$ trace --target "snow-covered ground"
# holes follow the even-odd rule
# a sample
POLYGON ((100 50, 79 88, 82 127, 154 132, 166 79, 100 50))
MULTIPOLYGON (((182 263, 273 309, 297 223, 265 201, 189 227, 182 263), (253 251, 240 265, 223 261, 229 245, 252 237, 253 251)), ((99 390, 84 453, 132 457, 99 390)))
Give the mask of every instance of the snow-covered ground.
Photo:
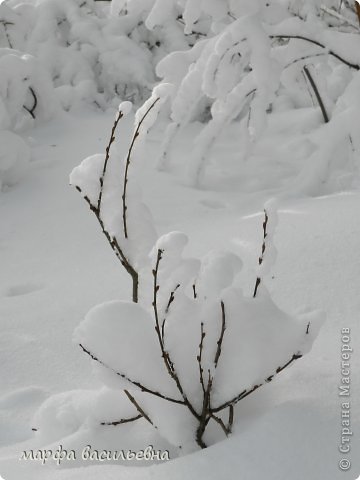
MULTIPOLYGON (((311 480, 355 479, 360 473, 360 449, 359 368, 360 254, 359 191, 347 191, 316 198, 284 200, 280 205, 278 226, 275 238, 278 255, 275 266, 265 282, 279 305, 291 313, 300 312, 304 306, 326 311, 327 319, 310 353, 280 375, 270 384, 236 406, 236 423, 232 437, 204 450, 158 465, 116 465, 66 462, 59 469, 50 461, 44 466, 34 461, 19 461, 21 451, 45 447, 31 429, 37 427, 31 419, 41 403, 52 394, 74 390, 96 390, 101 386, 93 376, 89 360, 72 341, 73 331, 92 307, 108 300, 130 298, 129 278, 116 260, 86 204, 69 184, 69 173, 85 156, 104 151, 113 119, 113 112, 105 113, 82 109, 60 117, 32 131, 33 160, 30 171, 23 182, 3 193, 0 198, 0 262, 1 266, 0 291, 1 334, 0 339, 1 390, 0 395, 0 474, 7 480, 178 479, 311 480), (338 452, 341 439, 341 399, 338 388, 341 380, 341 331, 349 327, 354 352, 351 358, 352 383, 351 394, 352 451, 345 455, 338 452), (343 473, 337 465, 343 457, 351 459, 352 469, 343 473)), ((263 204, 273 192, 266 189, 256 193, 239 191, 237 182, 226 176, 210 189, 191 189, 178 176, 156 171, 154 164, 162 130, 153 135, 146 160, 139 172, 145 200, 152 211, 159 234, 174 230, 184 231, 190 238, 187 254, 199 256, 214 248, 226 248, 241 255, 245 262, 241 279, 244 289, 251 293, 255 279, 255 268, 262 239, 261 225, 263 204)), ((53 445, 65 445, 87 438, 81 426, 79 432, 67 432, 55 438, 53 445)), ((230 148, 227 141, 216 146, 218 156, 230 148)), ((109 439, 99 431, 99 448, 105 448, 109 439)), ((112 446, 116 440, 118 427, 111 427, 112 446)), ((157 441, 145 428, 144 441, 157 441)), ((118 449, 131 448, 122 437, 118 449)), ((174 157, 187 154, 180 144, 174 157)), ((124 136, 131 126, 129 121, 119 134, 124 136)))

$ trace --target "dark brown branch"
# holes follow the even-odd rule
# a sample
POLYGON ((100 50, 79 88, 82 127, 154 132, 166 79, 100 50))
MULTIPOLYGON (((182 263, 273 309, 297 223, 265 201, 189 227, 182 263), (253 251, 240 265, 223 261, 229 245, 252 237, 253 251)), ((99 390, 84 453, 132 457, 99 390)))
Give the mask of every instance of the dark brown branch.
POLYGON ((180 284, 177 284, 173 291, 170 294, 169 300, 167 305, 166 308, 165 312, 168 313, 171 305, 173 302, 175 298, 175 294, 178 289, 180 286, 180 284))
POLYGON ((36 118, 35 113, 38 103, 37 97, 33 88, 29 86, 29 90, 33 98, 33 104, 31 108, 29 108, 24 105, 23 107, 31 116, 34 120, 36 118))
POLYGON ((206 335, 204 329, 204 324, 205 323, 201 322, 201 337, 199 347, 199 353, 197 357, 197 360, 199 368, 199 374, 200 382, 202 389, 204 396, 206 392, 206 391, 203 374, 202 360, 203 346, 204 340, 206 335))
POLYGON ((168 352, 166 351, 160 329, 158 308, 157 301, 158 292, 160 288, 158 284, 158 276, 160 263, 162 258, 163 250, 158 249, 156 263, 155 267, 152 272, 154 280, 153 285, 153 302, 152 304, 154 313, 155 321, 155 331, 156 331, 163 360, 168 373, 175 383, 183 399, 183 404, 187 406, 190 411, 195 418, 199 419, 199 416, 187 397, 182 386, 173 362, 168 352))
POLYGON ((101 209, 101 205, 103 192, 104 180, 106 173, 108 162, 110 157, 110 153, 111 147, 113 143, 115 140, 115 133, 119 122, 123 117, 124 116, 122 111, 120 109, 113 125, 109 142, 106 148, 106 152, 104 164, 102 173, 99 179, 100 185, 100 189, 98 197, 97 208, 97 209, 100 214, 101 209))
POLYGON ((148 393, 155 396, 176 404, 185 405, 184 401, 172 398, 162 394, 162 393, 153 390, 145 386, 139 382, 131 379, 126 375, 120 372, 118 372, 111 367, 107 365, 81 344, 79 344, 80 348, 91 358, 98 363, 104 367, 110 370, 118 376, 124 379, 141 390, 143 392, 148 393))
POLYGON ((211 409, 211 413, 216 413, 226 408, 233 406, 241 400, 245 398, 267 383, 271 382, 275 375, 280 373, 298 359, 302 358, 302 354, 294 354, 288 362, 282 366, 277 368, 276 372, 265 379, 263 383, 254 386, 250 389, 244 389, 241 393, 234 397, 230 400, 224 403, 217 407, 211 409))
POLYGON ((173 291, 171 291, 167 305, 165 311, 165 316, 162 323, 161 330, 161 334, 163 342, 164 342, 165 330, 165 325, 167 317, 166 316, 169 312, 171 304, 174 302, 175 298, 175 294, 178 289, 180 286, 180 284, 177 284, 173 291))
POLYGON ((322 99, 317 86, 306 64, 303 68, 304 71, 306 76, 307 77, 314 92, 321 110, 324 120, 325 124, 329 122, 329 117, 322 99))
POLYGON ((222 346, 224 335, 226 328, 226 319, 225 306, 223 301, 221 301, 221 305, 222 323, 220 336, 218 341, 217 342, 217 349, 214 362, 215 366, 215 368, 217 368, 218 362, 221 355, 222 350, 222 346))
POLYGON ((135 407, 139 413, 141 417, 142 417, 145 419, 152 425, 156 428, 157 428, 154 424, 150 418, 140 406, 136 400, 130 393, 128 390, 124 390, 124 392, 130 401, 135 407))
POLYGON ((229 414, 227 430, 228 430, 229 434, 232 432, 233 423, 234 419, 234 407, 235 406, 231 405, 229 407, 229 414))
POLYGON ((122 206, 123 214, 123 225, 124 235, 127 240, 128 236, 127 215, 126 213, 128 208, 126 203, 126 199, 128 179, 128 173, 131 160, 131 156, 134 148, 135 143, 139 135, 141 126, 148 115, 155 106, 160 99, 158 96, 150 106, 141 119, 138 124, 134 133, 128 152, 125 164, 125 170, 123 182, 122 206))
POLYGON ((203 438, 207 425, 211 417, 212 411, 210 407, 211 402, 210 402, 212 386, 213 384, 213 379, 211 375, 210 370, 208 370, 208 380, 207 387, 203 396, 203 400, 202 411, 199 421, 199 425, 196 432, 196 440, 198 444, 202 449, 207 448, 207 445, 204 443, 203 438))
MULTIPOLYGON (((115 237, 111 237, 109 233, 106 229, 103 221, 100 214, 99 210, 92 204, 90 200, 87 196, 83 196, 84 200, 86 201, 89 206, 90 210, 94 213, 101 227, 103 232, 111 247, 120 261, 122 265, 132 278, 132 298, 133 302, 138 303, 138 295, 139 277, 137 272, 126 257, 119 244, 115 237)), ((74 187, 81 193, 83 193, 79 186, 74 187)))
POLYGON ((356 13, 359 23, 360 26, 360 5, 356 0, 355 2, 355 9, 356 13))
POLYGON ((139 414, 140 415, 138 415, 134 417, 122 419, 118 421, 108 422, 101 422, 101 425, 104 426, 116 426, 127 423, 133 422, 138 420, 142 418, 143 416, 139 414))
MULTIPOLYGON (((267 212, 268 211, 264 210, 265 218, 263 224, 263 240, 261 254, 258 260, 259 267, 260 266, 261 266, 263 262, 266 248, 267 228, 269 218, 268 217, 267 212)), ((258 276, 256 280, 253 294, 253 298, 255 298, 257 294, 259 286, 260 286, 261 282, 261 278, 258 276)))
POLYGON ((10 36, 7 29, 7 26, 12 26, 16 25, 12 22, 9 22, 5 20, 1 20, 0 22, 4 27, 5 34, 10 48, 13 49, 14 47, 10 38, 10 36))
POLYGON ((231 432, 231 430, 230 432, 227 426, 226 426, 221 418, 212 413, 211 412, 210 417, 217 423, 218 423, 224 432, 227 437, 231 432))
MULTIPOLYGON (((275 35, 270 35, 269 38, 274 39, 297 39, 305 41, 313 44, 321 48, 326 49, 327 49, 327 47, 321 43, 317 41, 310 38, 299 35, 287 35, 289 34, 282 35, 279 34, 275 35)), ((346 60, 336 53, 333 50, 329 49, 328 54, 339 60, 339 61, 356 70, 360 70, 360 66, 357 64, 352 63, 346 60)))

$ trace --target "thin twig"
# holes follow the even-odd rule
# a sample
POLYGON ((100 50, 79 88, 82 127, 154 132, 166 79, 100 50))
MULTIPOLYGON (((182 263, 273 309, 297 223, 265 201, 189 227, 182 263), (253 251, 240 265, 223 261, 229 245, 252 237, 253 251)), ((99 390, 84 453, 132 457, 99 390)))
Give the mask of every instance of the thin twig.
POLYGON ((128 173, 132 154, 136 140, 139 137, 140 129, 144 121, 151 111, 155 106, 160 99, 158 96, 150 106, 141 119, 138 124, 134 133, 128 152, 125 164, 125 170, 123 182, 122 206, 123 214, 123 225, 124 235, 127 240, 128 236, 127 215, 126 213, 128 208, 126 203, 126 199, 128 179, 128 173))
POLYGON ((108 163, 110 156, 110 150, 112 145, 115 140, 115 134, 119 121, 123 118, 124 114, 120 109, 113 125, 109 142, 106 148, 106 152, 104 164, 102 173, 99 179, 100 187, 99 196, 98 194, 97 209, 100 214, 101 209, 101 205, 103 192, 104 180, 106 173, 108 163))
POLYGON ((316 54, 313 54, 305 55, 301 57, 295 59, 290 62, 283 67, 286 68, 287 68, 296 63, 302 61, 307 60, 311 58, 324 56, 327 54, 325 53, 320 53, 316 54))
POLYGON ((138 420, 142 418, 144 416, 140 414, 138 415, 130 418, 122 419, 118 421, 108 422, 101 422, 101 425, 104 426, 116 426, 127 423, 133 422, 138 420))
POLYGON ((234 397, 230 400, 225 402, 219 406, 211 409, 211 412, 214 413, 220 412, 222 410, 231 406, 233 406, 241 400, 242 400, 254 392, 259 388, 265 384, 270 382, 276 374, 278 374, 298 359, 302 358, 302 354, 294 354, 288 362, 281 367, 277 368, 276 372, 265 379, 264 382, 254 386, 250 389, 244 389, 241 393, 234 397))
MULTIPOLYGON (((120 261, 122 265, 132 278, 132 299, 134 303, 138 302, 139 277, 138 273, 131 264, 125 255, 116 238, 111 236, 106 229, 100 213, 96 206, 93 205, 90 200, 87 196, 83 196, 84 200, 86 201, 89 206, 90 210, 94 213, 100 225, 103 232, 111 247, 120 261)), ((75 186, 76 189, 81 193, 82 193, 81 187, 75 186)))
POLYGON ((139 413, 141 417, 142 417, 145 419, 152 425, 156 428, 157 428, 154 424, 150 418, 140 406, 136 400, 130 393, 128 390, 124 390, 125 395, 127 396, 130 401, 135 407, 139 413))
POLYGON ((7 29, 7 26, 11 26, 16 25, 12 22, 9 22, 5 20, 1 20, 0 22, 4 27, 5 34, 10 48, 13 49, 14 47, 10 38, 10 36, 7 29))
POLYGON ((216 368, 217 368, 219 359, 221 355, 222 350, 222 346, 224 335, 226 328, 226 319, 225 306, 223 301, 221 301, 221 305, 222 321, 221 331, 219 339, 217 342, 217 349, 214 361, 215 367, 216 368))
POLYGON ((229 434, 233 431, 232 430, 234 419, 234 407, 235 406, 231 405, 229 407, 229 414, 227 430, 228 430, 229 434))
MULTIPOLYGON (((266 248, 267 228, 268 220, 269 220, 266 209, 265 211, 264 209, 265 218, 263 224, 263 238, 262 249, 261 254, 258 260, 259 267, 260 266, 261 266, 263 262, 266 248)), ((260 286, 261 282, 261 277, 258 276, 256 280, 253 294, 253 298, 255 298, 257 294, 259 286, 260 286)))
POLYGON ((210 417, 217 423, 218 423, 224 432, 227 437, 230 433, 231 433, 226 425, 224 424, 223 420, 219 417, 212 413, 211 412, 210 417))
POLYGON ((201 322, 201 337, 199 347, 199 353, 197 357, 197 360, 199 368, 199 374, 200 382, 203 392, 204 396, 206 392, 203 374, 202 360, 203 346, 204 340, 206 335, 204 329, 204 324, 205 323, 201 322))
POLYGON ((360 70, 360 66, 357 64, 352 63, 346 60, 332 50, 331 49, 327 50, 327 47, 321 43, 313 39, 299 35, 290 35, 286 34, 282 35, 280 34, 276 34, 278 35, 270 35, 269 38, 274 39, 297 39, 305 41, 313 44, 316 45, 321 48, 326 49, 328 54, 332 56, 348 66, 356 70, 360 70))
POLYGON ((152 304, 154 313, 155 321, 155 331, 156 331, 163 360, 168 373, 175 383, 183 399, 183 404, 187 406, 190 411, 195 418, 199 419, 199 415, 194 408, 188 399, 180 381, 179 377, 177 373, 173 362, 169 354, 165 349, 165 348, 160 328, 158 307, 157 302, 158 292, 160 288, 158 284, 158 276, 160 263, 162 259, 163 250, 159 249, 158 250, 155 268, 152 270, 153 278, 154 278, 153 285, 153 300, 152 304))
POLYGON ((29 108, 24 105, 23 108, 30 114, 33 119, 36 119, 35 113, 36 107, 37 109, 38 102, 36 94, 33 88, 29 86, 29 90, 33 98, 33 106, 30 108, 29 108))
POLYGON ((199 424, 196 433, 196 440, 198 444, 202 449, 207 448, 207 446, 203 440, 203 436, 205 432, 208 423, 211 417, 212 411, 210 407, 211 402, 210 401, 213 382, 213 378, 211 375, 210 370, 208 370, 208 380, 207 387, 203 395, 203 399, 202 412, 199 420, 199 424))
POLYGON ((161 334, 164 345, 165 343, 164 339, 165 335, 165 326, 167 318, 167 315, 169 312, 171 304, 174 302, 175 298, 175 294, 176 292, 180 286, 180 284, 177 284, 173 291, 171 291, 167 305, 165 311, 165 316, 162 323, 161 330, 161 334))
POLYGON ((138 388, 143 392, 148 393, 155 396, 163 399, 173 403, 184 405, 184 401, 172 398, 162 394, 162 393, 153 390, 145 386, 139 382, 131 379, 125 374, 118 372, 111 367, 106 364, 97 357, 89 350, 79 343, 80 348, 93 360, 97 362, 104 367, 110 370, 118 376, 126 380, 130 383, 138 388))
POLYGON ((327 123, 329 122, 329 117, 317 86, 306 64, 303 68, 305 74, 308 79, 317 99, 319 105, 324 119, 324 122, 327 123))

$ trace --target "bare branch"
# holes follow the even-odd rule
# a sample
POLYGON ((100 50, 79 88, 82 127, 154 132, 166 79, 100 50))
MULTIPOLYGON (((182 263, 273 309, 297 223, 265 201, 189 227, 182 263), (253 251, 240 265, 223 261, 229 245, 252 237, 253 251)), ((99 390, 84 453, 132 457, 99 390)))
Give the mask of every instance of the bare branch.
POLYGON ((329 117, 322 99, 317 86, 306 64, 303 68, 304 71, 306 76, 307 77, 314 92, 320 107, 324 120, 325 124, 329 122, 329 117))
MULTIPOLYGON (((264 209, 265 218, 263 224, 263 239, 261 255, 258 260, 259 267, 260 266, 261 266, 263 262, 266 248, 267 228, 268 220, 269 220, 266 209, 265 211, 264 209)), ((255 298, 257 294, 259 286, 260 286, 261 282, 261 278, 258 276, 256 280, 253 294, 253 298, 255 298)))
POLYGON ((220 412, 222 410, 231 406, 233 406, 241 400, 242 400, 254 392, 259 388, 265 384, 271 382, 275 375, 278 374, 298 359, 302 358, 302 354, 294 354, 288 362, 282 366, 277 368, 276 372, 265 379, 263 383, 253 386, 252 388, 243 390, 241 393, 234 397, 230 400, 224 403, 217 407, 211 409, 211 412, 214 413, 220 412))
POLYGON ((31 86, 28 86, 29 90, 33 98, 33 104, 31 108, 29 108, 24 105, 23 107, 31 116, 34 120, 36 118, 35 113, 36 107, 37 109, 38 102, 36 94, 34 90, 31 86))
POLYGON ((203 343, 206 335, 204 329, 204 325, 202 321, 201 324, 201 337, 199 347, 199 353, 197 357, 197 360, 199 368, 199 373, 201 388, 202 386, 203 393, 205 396, 206 391, 203 374, 202 359, 203 347, 203 343))
POLYGON ((224 432, 227 437, 230 433, 231 433, 226 425, 224 424, 223 420, 219 417, 212 413, 211 412, 210 417, 217 423, 218 423, 224 432))
POLYGON ((113 125, 109 142, 106 148, 106 152, 104 164, 102 173, 99 179, 100 185, 100 189, 98 197, 97 208, 97 209, 100 214, 103 191, 104 181, 104 180, 106 173, 108 163, 110 156, 110 150, 112 145, 115 140, 115 133, 119 122, 123 117, 124 116, 122 111, 120 109, 113 125))
POLYGON ((231 405, 229 407, 229 416, 227 429, 229 433, 229 435, 232 431, 233 424, 234 418, 234 407, 235 406, 231 405))
POLYGON ((80 348, 95 361, 99 363, 99 364, 115 373, 118 376, 126 380, 130 383, 138 388, 143 392, 148 393, 173 403, 184 405, 185 404, 182 400, 178 400, 167 396, 159 392, 153 390, 145 386, 139 382, 131 379, 126 375, 120 372, 118 372, 111 367, 106 364, 98 358, 91 352, 81 344, 79 344, 80 348))
POLYGON ((5 20, 0 20, 0 24, 2 24, 4 28, 5 34, 10 48, 13 49, 14 47, 13 43, 12 42, 9 34, 8 31, 7 27, 9 26, 13 26, 16 25, 12 22, 7 21, 4 19, 5 20))
POLYGON ((157 428, 154 424, 150 418, 140 406, 133 396, 132 396, 128 390, 124 390, 124 392, 130 401, 135 407, 139 413, 141 417, 145 418, 148 422, 156 428, 157 428))
POLYGON ((150 106, 141 119, 138 124, 134 133, 128 152, 125 165, 125 170, 123 182, 122 206, 123 214, 123 223, 124 235, 127 240, 128 236, 127 215, 126 213, 128 208, 126 203, 126 199, 128 179, 128 173, 131 160, 131 156, 133 151, 136 140, 139 137, 140 129, 144 121, 151 111, 155 106, 160 99, 158 96, 150 106))
MULTIPOLYGON (((290 35, 286 34, 284 35, 278 34, 276 35, 270 35, 269 38, 274 39, 296 39, 303 40, 318 46, 319 47, 327 50, 327 47, 321 43, 317 41, 310 38, 299 35, 290 35)), ((327 52, 327 53, 337 59, 351 68, 355 69, 356 70, 360 70, 360 66, 357 64, 352 63, 346 60, 332 50, 330 48, 327 52)))
POLYGON ((217 342, 217 349, 214 362, 215 366, 215 368, 217 368, 218 362, 221 355, 222 350, 222 346, 224 335, 226 328, 226 319, 225 306, 223 301, 221 301, 221 305, 222 321, 221 331, 219 339, 217 342))
MULTIPOLYGON (((138 273, 131 264, 125 255, 116 238, 115 237, 111 237, 109 233, 106 229, 104 223, 102 219, 99 211, 96 206, 93 205, 90 200, 87 196, 83 196, 84 200, 88 203, 90 209, 95 215, 101 227, 103 232, 111 247, 120 261, 122 265, 132 278, 132 299, 134 303, 138 303, 138 298, 139 278, 138 273)), ((74 187, 81 193, 83 192, 79 186, 74 187)))
POLYGON ((118 421, 108 422, 101 422, 101 425, 104 426, 116 426, 127 423, 133 422, 138 420, 142 418, 143 416, 139 414, 140 415, 138 415, 134 417, 122 419, 118 421))
POLYGON ((168 352, 166 351, 160 329, 158 308, 157 303, 157 297, 160 287, 158 284, 158 276, 160 263, 162 258, 163 250, 158 249, 157 258, 155 267, 152 272, 154 277, 153 288, 153 303, 152 303, 155 319, 155 328, 157 335, 160 347, 163 360, 168 373, 175 383, 183 399, 183 404, 185 404, 193 415, 198 419, 199 416, 187 397, 182 386, 173 362, 168 352))
POLYGON ((353 2, 355 3, 355 9, 357 17, 359 21, 359 26, 360 24, 360 5, 357 1, 353 2))
POLYGON ((165 311, 165 316, 162 323, 161 330, 161 334, 163 342, 164 342, 165 330, 165 325, 167 317, 166 316, 169 312, 171 304, 174 302, 175 298, 175 294, 178 289, 180 286, 180 284, 177 284, 173 291, 171 291, 167 305, 165 311))

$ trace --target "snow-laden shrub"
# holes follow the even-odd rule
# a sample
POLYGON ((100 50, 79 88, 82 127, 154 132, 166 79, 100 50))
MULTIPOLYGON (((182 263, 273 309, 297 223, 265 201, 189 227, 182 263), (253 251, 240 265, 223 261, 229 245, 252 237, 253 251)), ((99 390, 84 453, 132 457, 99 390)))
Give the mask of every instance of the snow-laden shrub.
MULTIPOLYGON (((189 31, 204 18, 210 19, 211 29, 189 50, 172 52, 158 63, 156 73, 166 83, 172 83, 175 87, 169 103, 169 119, 159 157, 159 169, 171 169, 171 146, 188 124, 199 120, 204 123, 194 136, 193 146, 182 169, 187 169, 187 180, 194 185, 204 184, 212 148, 217 140, 231 124, 235 124, 241 147, 239 162, 244 162, 251 157, 258 157, 257 148, 263 141, 272 146, 268 156, 281 157, 284 144, 299 143, 299 125, 301 129, 303 155, 296 172, 303 177, 302 164, 307 163, 308 145, 318 146, 311 136, 322 123, 333 123, 333 131, 341 120, 336 117, 343 93, 360 68, 360 54, 359 20, 352 2, 315 2, 307 0, 253 0, 197 2, 183 1, 184 9, 182 17, 185 23, 184 32, 189 31), (321 115, 311 130, 307 120, 300 125, 292 121, 300 117, 295 113, 301 111, 309 118, 305 109, 316 107, 321 115), (285 135, 283 123, 274 131, 278 116, 283 112, 289 112, 285 135), (284 138, 279 142, 270 142, 274 133, 284 138)), ((313 173, 318 179, 318 189, 329 177, 335 157, 330 154, 322 163, 321 176, 316 165, 313 173)), ((341 156, 349 159, 342 164, 345 173, 351 161, 351 135, 342 144, 341 156)), ((327 147, 323 144, 315 154, 327 147)), ((289 156, 294 149, 289 145, 289 156)), ((164 22, 164 17, 160 16, 159 23, 164 22)), ((292 182, 289 191, 293 190, 292 182)))
POLYGON ((64 108, 68 109, 81 100, 93 102, 103 106, 115 96, 137 102, 142 101, 149 95, 156 81, 155 66, 160 59, 171 51, 186 49, 196 41, 197 34, 185 34, 181 21, 181 8, 173 1, 165 2, 165 8, 159 9, 158 3, 154 0, 147 2, 136 0, 125 2, 111 2, 110 8, 92 0, 39 0, 25 3, 19 0, 14 0, 0 6, 0 47, 17 49, 35 56, 47 70, 53 82, 64 108), (157 26, 154 19, 162 16, 167 12, 165 25, 157 26))
MULTIPOLYGON (((231 252, 211 252, 201 259, 187 258, 183 253, 189 238, 181 232, 172 232, 157 238, 152 219, 141 198, 141 193, 132 169, 133 162, 140 162, 144 155, 139 147, 145 142, 147 133, 155 121, 160 109, 172 91, 169 85, 154 90, 153 95, 136 115, 134 131, 129 143, 128 153, 124 157, 119 154, 115 141, 116 129, 121 118, 131 110, 128 102, 120 105, 105 155, 100 154, 87 158, 72 172, 70 181, 79 191, 96 217, 104 234, 119 260, 133 280, 132 302, 114 301, 97 306, 90 311, 75 333, 75 341, 92 360, 99 376, 107 387, 109 400, 103 411, 103 420, 99 422, 99 407, 93 415, 89 406, 89 394, 85 404, 87 426, 96 424, 118 426, 121 439, 121 425, 143 420, 156 429, 157 433, 175 447, 181 447, 183 452, 205 447, 219 437, 208 432, 212 424, 224 435, 230 435, 235 419, 236 405, 308 352, 320 326, 322 316, 315 311, 295 318, 278 307, 265 287, 263 276, 268 272, 276 257, 273 237, 276 224, 276 203, 270 202, 266 207, 263 225, 263 242, 260 250, 259 267, 252 296, 246 296, 236 282, 237 275, 242 268, 242 260, 231 252), (126 397, 132 406, 119 412, 116 390, 122 403, 126 397)), ((49 426, 49 415, 54 415, 62 430, 72 434, 81 427, 79 400, 79 394, 48 400, 35 417, 42 441, 54 440, 56 434, 49 426), (75 426, 67 425, 74 416, 75 426), (63 428, 61 418, 68 423, 63 428)))
POLYGON ((17 133, 30 126, 37 120, 41 121, 51 118, 58 108, 51 80, 46 71, 34 57, 9 48, 1 48, 0 53, 0 185, 0 191, 2 186, 12 186, 23 176, 27 169, 30 157, 30 150, 25 142, 17 133))

